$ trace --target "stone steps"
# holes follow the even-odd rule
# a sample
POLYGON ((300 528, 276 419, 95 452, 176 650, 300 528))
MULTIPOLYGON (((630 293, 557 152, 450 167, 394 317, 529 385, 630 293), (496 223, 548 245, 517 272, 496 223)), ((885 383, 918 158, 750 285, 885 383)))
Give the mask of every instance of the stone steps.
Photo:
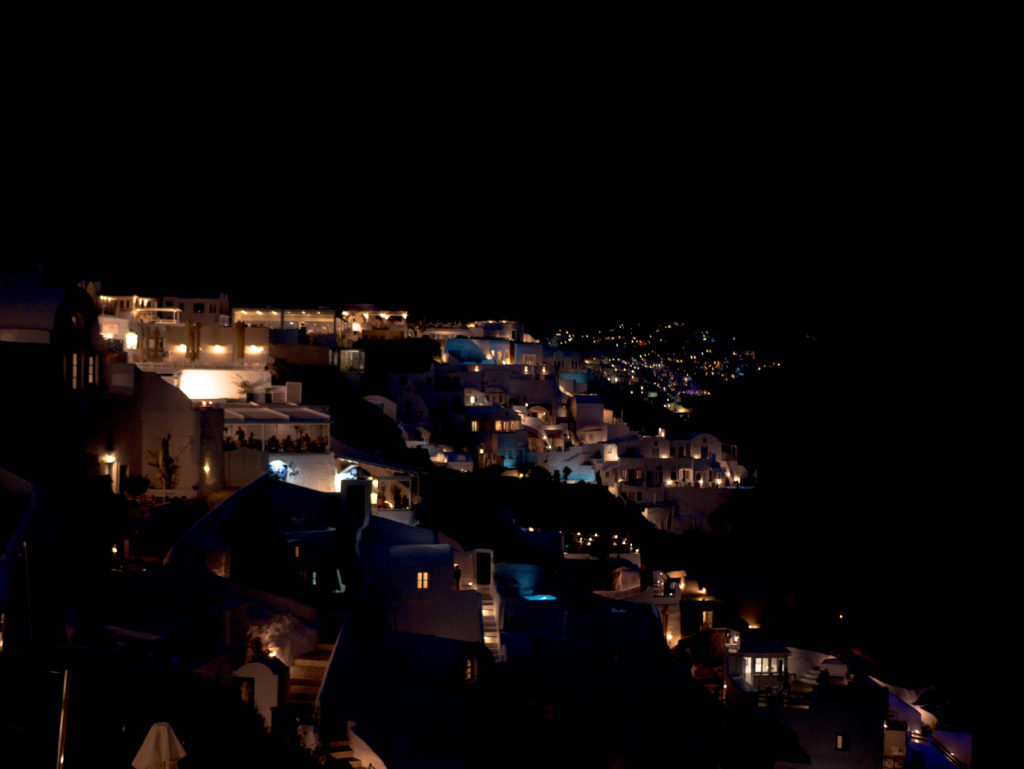
POLYGON ((361 761, 355 758, 348 740, 333 740, 328 745, 326 751, 331 760, 331 764, 340 767, 349 767, 349 769, 366 769, 361 761))
POLYGON ((318 694, 322 685, 334 646, 327 644, 318 644, 315 649, 296 658, 289 669, 289 677, 285 700, 289 704, 295 706, 300 713, 311 714, 318 694))
POLYGON ((490 585, 478 585, 474 588, 481 596, 482 626, 485 644, 496 661, 501 661, 500 631, 495 614, 495 606, 490 585))

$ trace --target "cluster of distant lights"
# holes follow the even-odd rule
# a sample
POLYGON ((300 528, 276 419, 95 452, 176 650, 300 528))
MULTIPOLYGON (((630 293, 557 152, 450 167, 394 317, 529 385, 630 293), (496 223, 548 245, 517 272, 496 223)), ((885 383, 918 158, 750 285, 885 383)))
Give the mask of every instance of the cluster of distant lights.
MULTIPOLYGON (((595 541, 599 539, 601 535, 597 532, 586 534, 580 531, 568 533, 569 541, 580 549, 593 546, 595 541)), ((612 534, 610 538, 612 548, 624 548, 631 552, 639 552, 639 547, 630 544, 628 535, 612 534)), ((539 532, 541 529, 531 526, 526 526, 525 531, 529 533, 539 532)), ((570 545, 567 542, 563 547, 568 550, 570 545)), ((564 534, 560 530, 558 534, 564 534)))
MULTIPOLYGON (((597 532, 588 534, 578 531, 569 535, 570 541, 575 546, 581 551, 593 547, 601 535, 597 532)), ((624 549, 629 553, 639 552, 639 548, 630 543, 628 536, 624 535, 612 534, 609 539, 609 546, 617 550, 624 549)), ((566 550, 570 544, 566 544, 566 550)))

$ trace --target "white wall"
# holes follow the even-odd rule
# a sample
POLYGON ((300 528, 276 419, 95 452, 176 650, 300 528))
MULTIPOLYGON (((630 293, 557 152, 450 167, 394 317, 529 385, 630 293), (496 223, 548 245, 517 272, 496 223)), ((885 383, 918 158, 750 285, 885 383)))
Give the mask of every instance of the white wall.
POLYGON ((272 381, 270 372, 260 369, 185 369, 173 377, 175 385, 191 399, 231 399, 243 397, 239 382, 244 381, 250 382, 256 390, 271 386, 272 381))

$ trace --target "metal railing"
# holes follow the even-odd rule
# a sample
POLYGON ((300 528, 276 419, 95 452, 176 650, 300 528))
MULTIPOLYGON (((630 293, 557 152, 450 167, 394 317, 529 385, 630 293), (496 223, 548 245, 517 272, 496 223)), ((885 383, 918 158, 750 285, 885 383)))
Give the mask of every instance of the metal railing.
POLYGON ((929 739, 930 743, 949 761, 958 769, 964 769, 965 764, 959 759, 942 743, 933 734, 929 734, 929 739))

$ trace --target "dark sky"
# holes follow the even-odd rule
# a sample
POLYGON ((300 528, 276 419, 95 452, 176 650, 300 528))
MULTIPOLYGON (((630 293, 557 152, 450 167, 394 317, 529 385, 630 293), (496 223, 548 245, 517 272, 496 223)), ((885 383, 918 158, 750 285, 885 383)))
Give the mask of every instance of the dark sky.
POLYGON ((369 302, 429 315, 487 314, 614 319, 637 314, 806 326, 846 324, 850 315, 894 312, 913 298, 917 266, 963 235, 945 200, 953 161, 934 162, 943 137, 930 122, 933 95, 918 88, 910 96, 896 83, 844 61, 822 72, 780 52, 772 66, 720 57, 709 61, 667 49, 627 61, 622 56, 519 69, 515 61, 479 72, 470 59, 453 68, 419 67, 408 61, 391 71, 370 60, 354 73, 339 66, 339 77, 302 79, 276 72, 161 72, 67 81, 55 93, 33 93, 9 156, 10 222, 20 244, 16 259, 46 262, 70 276, 95 276, 111 291, 157 293, 173 287, 223 288, 245 303, 369 302))

